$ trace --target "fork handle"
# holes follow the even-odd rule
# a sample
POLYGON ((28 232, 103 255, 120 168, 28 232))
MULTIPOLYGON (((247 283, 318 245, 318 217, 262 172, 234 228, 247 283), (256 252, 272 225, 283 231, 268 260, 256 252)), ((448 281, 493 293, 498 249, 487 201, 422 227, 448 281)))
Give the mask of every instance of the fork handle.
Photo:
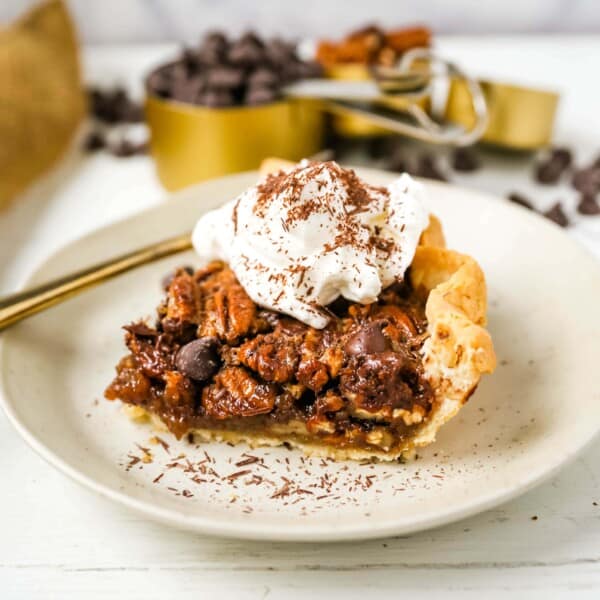
POLYGON ((135 268, 175 254, 188 250, 192 247, 190 234, 186 234, 157 243, 117 257, 33 288, 11 295, 0 298, 0 331, 26 318, 63 301, 89 288, 135 268))

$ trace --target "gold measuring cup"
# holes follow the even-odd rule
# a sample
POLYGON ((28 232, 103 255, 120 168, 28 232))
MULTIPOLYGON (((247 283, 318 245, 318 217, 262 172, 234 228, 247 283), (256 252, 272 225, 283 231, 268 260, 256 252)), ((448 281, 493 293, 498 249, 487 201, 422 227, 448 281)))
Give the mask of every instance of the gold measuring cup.
POLYGON ((168 190, 174 190, 202 180, 234 172, 255 169, 266 156, 277 156, 294 161, 315 154, 323 147, 326 112, 333 115, 334 123, 343 133, 358 136, 397 133, 432 143, 463 146, 482 140, 513 148, 530 149, 549 143, 558 98, 556 94, 473 80, 457 66, 439 57, 427 48, 415 48, 405 53, 396 67, 368 69, 362 65, 352 71, 345 67, 346 78, 304 80, 283 89, 284 99, 274 103, 255 107, 207 108, 159 98, 148 92, 146 102, 146 117, 151 130, 151 151, 155 159, 159 178, 168 190))

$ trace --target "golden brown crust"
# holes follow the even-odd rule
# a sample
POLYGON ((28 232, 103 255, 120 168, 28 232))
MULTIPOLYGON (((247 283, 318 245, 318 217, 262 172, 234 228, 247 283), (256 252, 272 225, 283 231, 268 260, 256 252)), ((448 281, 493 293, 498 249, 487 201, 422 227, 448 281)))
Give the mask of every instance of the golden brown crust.
POLYGON ((486 287, 483 273, 476 261, 470 257, 445 248, 419 246, 415 254, 410 275, 413 286, 427 295, 426 309, 429 337, 423 346, 423 358, 426 375, 436 392, 436 403, 428 421, 417 431, 412 441, 414 446, 422 446, 431 443, 440 427, 457 413, 476 388, 482 374, 494 372, 496 360, 491 337, 484 327, 486 320, 486 287))

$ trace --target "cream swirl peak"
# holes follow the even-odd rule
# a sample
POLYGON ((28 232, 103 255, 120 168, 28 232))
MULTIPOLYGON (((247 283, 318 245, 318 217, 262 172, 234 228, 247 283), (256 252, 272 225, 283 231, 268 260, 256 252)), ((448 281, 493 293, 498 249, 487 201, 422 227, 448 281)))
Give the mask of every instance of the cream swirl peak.
POLYGON ((412 261, 419 238, 428 223, 428 214, 423 204, 424 188, 405 173, 387 187, 372 186, 360 179, 354 171, 342 168, 335 162, 313 163, 305 161, 292 170, 269 175, 262 181, 219 209, 205 214, 198 222, 193 233, 193 245, 203 260, 222 260, 227 262, 250 297, 261 306, 290 315, 315 328, 324 328, 330 319, 325 307, 340 296, 364 304, 373 303, 384 288, 401 279, 412 261))

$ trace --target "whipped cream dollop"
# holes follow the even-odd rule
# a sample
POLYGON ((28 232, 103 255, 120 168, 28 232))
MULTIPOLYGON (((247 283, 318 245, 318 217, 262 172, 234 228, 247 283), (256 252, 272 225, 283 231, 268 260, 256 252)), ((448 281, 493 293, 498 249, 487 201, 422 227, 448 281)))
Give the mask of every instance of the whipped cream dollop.
POLYGON ((402 278, 411 262, 421 234, 428 224, 428 214, 423 203, 424 188, 405 173, 387 187, 377 187, 362 181, 352 170, 344 169, 334 162, 314 163, 304 161, 293 170, 269 175, 262 181, 219 209, 205 214, 198 222, 193 233, 193 244, 198 255, 206 261, 218 259, 227 262, 250 297, 259 305, 291 316, 315 328, 325 328, 331 316, 324 308, 340 296, 352 301, 366 304, 374 302, 383 289, 402 278))

